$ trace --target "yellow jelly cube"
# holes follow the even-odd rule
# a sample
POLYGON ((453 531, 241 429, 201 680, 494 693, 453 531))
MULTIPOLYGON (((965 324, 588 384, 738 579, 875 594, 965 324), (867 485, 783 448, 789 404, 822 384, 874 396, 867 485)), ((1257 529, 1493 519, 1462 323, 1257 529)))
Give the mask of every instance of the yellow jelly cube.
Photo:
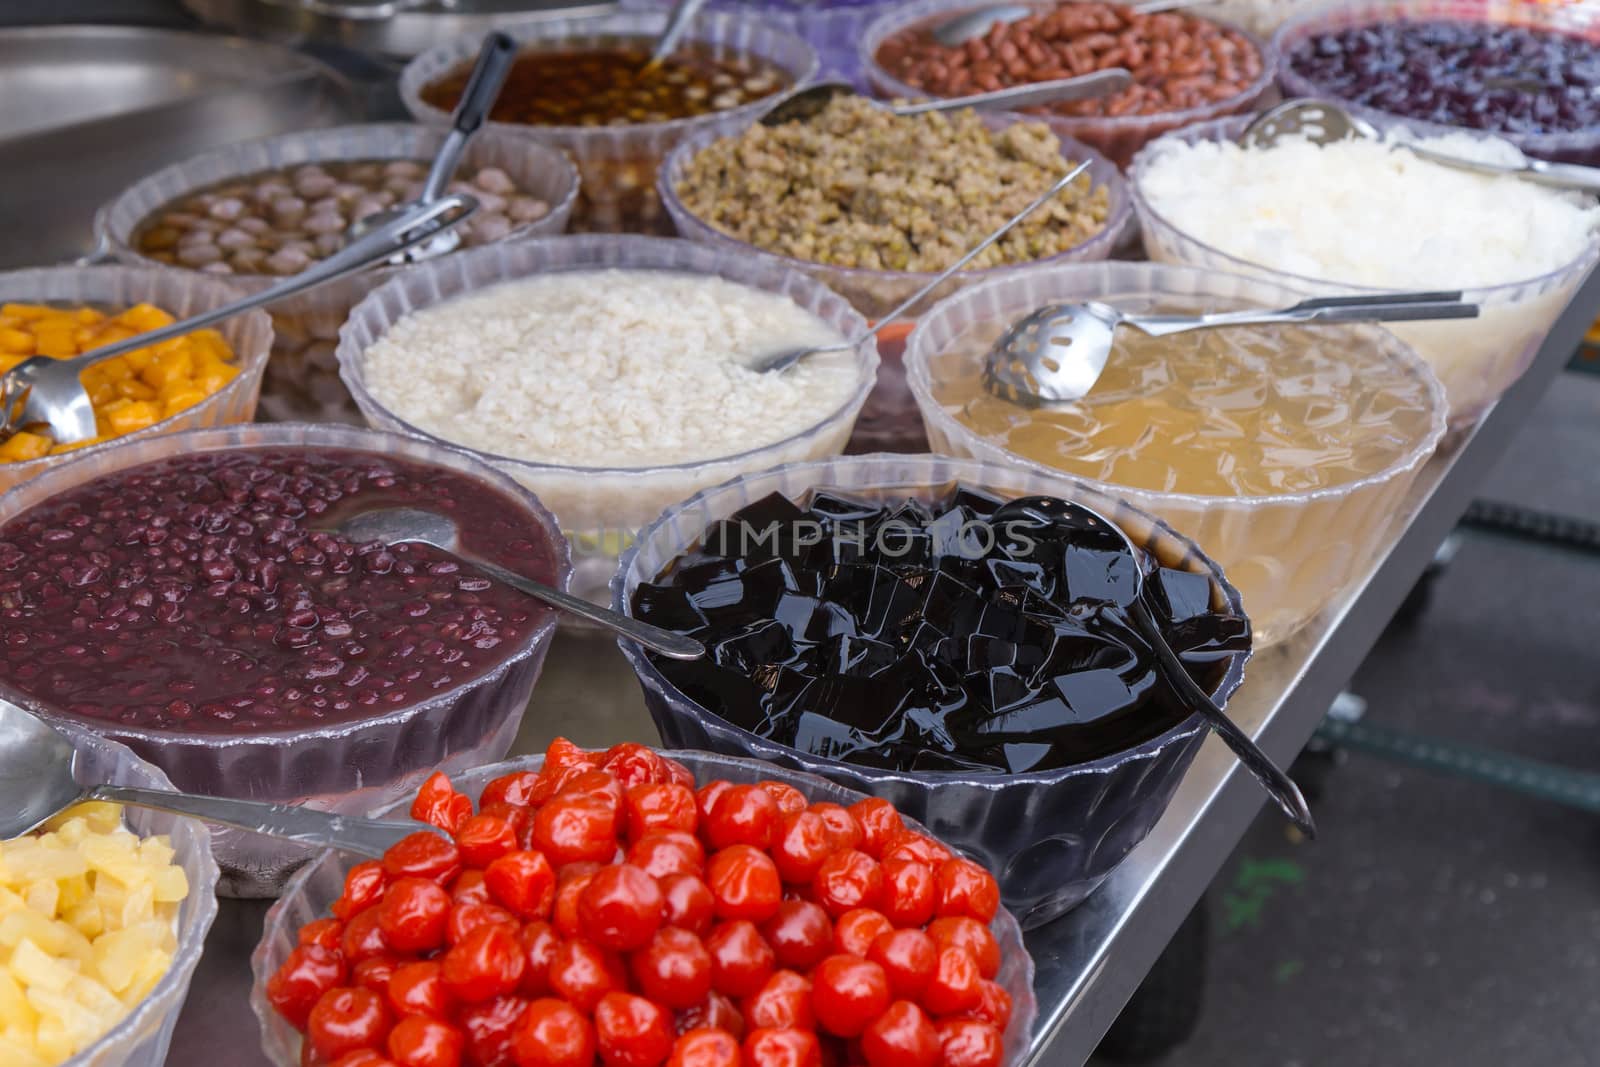
POLYGON ((194 369, 194 358, 188 347, 180 347, 176 349, 158 352, 153 362, 139 373, 142 381, 152 388, 159 389, 185 381, 192 377, 194 369))
POLYGON ((175 320, 171 314, 149 303, 141 303, 122 313, 118 318, 120 322, 141 332, 149 331, 172 324, 175 320))
POLYGON ((69 326, 62 326, 39 324, 35 334, 35 349, 37 354, 60 358, 65 358, 79 353, 79 347, 73 336, 73 329, 69 326))
POLYGON ((192 385, 185 386, 165 391, 161 397, 165 416, 170 417, 198 404, 206 399, 207 394, 192 385))
POLYGON ((11 319, 22 322, 30 322, 55 313, 55 309, 43 305, 8 302, 0 305, 0 313, 11 319))
POLYGON ((0 328, 0 352, 28 356, 35 353, 35 339, 32 333, 12 327, 0 328))
POLYGON ((21 431, 0 443, 0 461, 9 462, 18 462, 36 459, 49 454, 51 447, 50 439, 41 435, 21 431))
POLYGON ((160 408, 151 401, 141 399, 127 401, 120 406, 115 402, 107 407, 105 414, 112 433, 116 435, 128 434, 152 425, 162 417, 160 408))

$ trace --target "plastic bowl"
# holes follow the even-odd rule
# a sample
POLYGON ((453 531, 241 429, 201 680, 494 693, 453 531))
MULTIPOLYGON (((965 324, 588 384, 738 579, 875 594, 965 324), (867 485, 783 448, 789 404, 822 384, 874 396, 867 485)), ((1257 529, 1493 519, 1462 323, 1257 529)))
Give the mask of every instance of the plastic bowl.
MULTIPOLYGON (((1289 56, 1303 41, 1328 33, 1378 23, 1431 20, 1487 23, 1521 26, 1575 35, 1600 45, 1600 8, 1585 2, 1505 3, 1497 0, 1339 0, 1311 8, 1286 21, 1276 32, 1272 43, 1280 58, 1279 80, 1286 96, 1332 97, 1336 94, 1292 69, 1289 56)), ((1534 134, 1499 133, 1532 156, 1600 166, 1600 129, 1591 127, 1558 133, 1534 134)), ((1366 117, 1406 118, 1342 99, 1349 109, 1366 117)))
MULTIPOLYGON (((0 303, 11 302, 89 305, 120 311, 144 301, 182 318, 237 300, 240 290, 214 277, 149 268, 99 266, 27 269, 0 273, 0 303)), ((188 409, 136 432, 65 453, 19 462, 0 462, 0 493, 11 489, 73 460, 97 456, 120 443, 188 429, 249 422, 254 417, 263 374, 274 339, 272 322, 264 311, 253 310, 224 321, 217 328, 233 350, 239 373, 216 393, 188 409)))
MULTIPOLYGON (((316 862, 301 871, 266 915, 263 937, 250 958, 253 977, 251 1004, 259 1024, 263 1050, 275 1067, 299 1067, 301 1037, 265 999, 266 982, 296 946, 296 933, 303 924, 328 915, 330 905, 339 897, 352 860, 334 852, 325 852, 316 862)), ((1002 908, 990 925, 1003 952, 1001 968, 995 979, 1012 997, 1012 1016, 1004 1035, 1007 1067, 1019 1067, 1025 1058, 1039 1003, 1033 989, 1034 967, 1015 916, 1002 908)), ((662 755, 683 763, 700 783, 718 778, 742 784, 774 779, 799 789, 811 802, 831 802, 846 806, 864 798, 862 794, 813 775, 753 760, 693 751, 661 751, 662 755)), ((452 779, 456 788, 475 798, 491 780, 512 772, 541 769, 544 756, 535 754, 480 768, 452 779)), ((907 820, 912 829, 923 829, 907 820)))
MULTIPOLYGON (((1258 647, 1280 642, 1301 627, 1348 587, 1373 552, 1393 516, 1402 509, 1405 493, 1444 433, 1444 393, 1421 359, 1395 336, 1374 327, 1348 327, 1350 341, 1371 345, 1426 383, 1432 410, 1430 429, 1401 459, 1377 474, 1346 485, 1311 492, 1258 497, 1225 497, 1156 492, 1117 485, 1102 486, 1153 514, 1205 548, 1244 596, 1258 647)), ((923 318, 908 344, 909 381, 937 449, 955 454, 1055 471, 1009 451, 962 424, 937 401, 934 384, 943 366, 982 358, 968 346, 951 351, 963 331, 977 323, 1014 320, 1050 302, 1103 300, 1129 311, 1141 310, 1160 300, 1186 300, 1213 308, 1286 306, 1304 295, 1280 285, 1244 276, 1153 264, 1114 262, 1032 272, 965 291, 939 305, 923 318)))
MULTIPOLYGON (((1235 96, 1193 108, 1148 115, 1066 117, 1049 116, 1057 131, 1095 148, 1124 168, 1144 144, 1166 132, 1199 122, 1253 111, 1274 87, 1278 63, 1278 53, 1263 40, 1247 33, 1262 59, 1262 71, 1252 83, 1235 96)), ((896 78, 878 64, 876 57, 883 42, 899 33, 989 5, 967 0, 916 0, 896 7, 870 25, 860 39, 860 61, 876 94, 887 99, 923 100, 930 94, 896 78)), ((1026 5, 1041 11, 1053 10, 1059 4, 1030 2, 1026 5)))
MULTIPOLYGON (((408 122, 341 127, 249 141, 200 154, 152 173, 117 196, 97 213, 96 234, 102 248, 120 261, 154 265, 133 247, 134 234, 150 215, 181 197, 233 179, 308 163, 381 159, 426 161, 435 154, 444 131, 408 122)), ((266 416, 274 420, 360 423, 357 411, 338 379, 334 350, 338 329, 351 309, 374 285, 404 268, 378 267, 274 304, 270 310, 276 334, 260 403, 266 416)), ((463 169, 499 166, 522 188, 551 206, 547 216, 511 232, 513 237, 553 235, 563 232, 578 197, 577 168, 560 152, 522 138, 483 131, 473 138, 463 158, 463 169)), ((268 276, 225 276, 233 284, 255 292, 279 279, 268 276)), ((203 272, 166 268, 192 277, 203 272)))
MULTIPOLYGON (((1463 299, 1481 306, 1477 319, 1392 324, 1389 329, 1416 349, 1439 377, 1449 398, 1449 422, 1457 430, 1475 421, 1527 369, 1547 333, 1600 255, 1599 235, 1584 253, 1567 265, 1540 276, 1489 287, 1465 289, 1463 299)), ((1379 293, 1400 291, 1284 272, 1270 266, 1240 258, 1190 236, 1161 215, 1140 192, 1141 179, 1155 158, 1170 145, 1235 139, 1249 120, 1237 117, 1180 130, 1142 150, 1130 173, 1134 201, 1146 251, 1154 261, 1252 275, 1305 294, 1379 293)), ((1373 121, 1382 128, 1419 127, 1378 116, 1373 121)), ((1432 279, 1430 286, 1450 285, 1449 279, 1432 279)))
MULTIPOLYGON (((284 803, 362 815, 412 791, 435 767, 454 773, 504 756, 517 732, 557 623, 553 612, 492 671, 427 700, 369 718, 316 729, 237 734, 175 733, 68 718, 0 681, 0 695, 56 722, 71 721, 125 744, 163 770, 181 790, 284 803)), ((6 496, 10 518, 58 493, 124 469, 186 453, 244 448, 316 448, 377 453, 462 472, 504 493, 521 509, 530 528, 551 539, 558 570, 553 583, 565 589, 571 573, 567 547, 554 521, 538 500, 513 480, 460 451, 442 448, 421 440, 351 428, 296 425, 260 425, 191 432, 175 438, 135 441, 56 468, 6 496)), ((305 850, 241 831, 218 829, 213 836, 227 895, 274 896, 292 871, 312 857, 305 850)))
MULTIPOLYGON (((784 295, 849 338, 864 330, 867 324, 845 301, 817 282, 774 261, 744 252, 644 236, 587 235, 523 242, 476 251, 420 267, 374 291, 354 312, 342 331, 338 354, 343 378, 370 424, 457 447, 406 422, 372 395, 364 377, 364 352, 405 314, 494 283, 560 270, 611 268, 655 269, 712 275, 784 295)), ((819 415, 816 425, 790 438, 713 460, 667 466, 599 468, 566 466, 474 452, 538 493, 560 521, 578 559, 577 592, 602 602, 618 555, 637 531, 669 504, 736 475, 780 463, 840 454, 871 388, 879 359, 870 339, 855 349, 858 386, 845 404, 819 415)))
MULTIPOLYGON (((622 641, 620 646, 639 677, 648 708, 665 743, 747 756, 820 775, 855 790, 889 799, 903 813, 928 825, 934 834, 972 854, 997 874, 1007 905, 1030 930, 1080 903, 1154 826, 1206 734, 1199 714, 1174 724, 1142 744, 1110 756, 1061 769, 1012 775, 896 772, 823 759, 759 737, 712 714, 675 687, 640 650, 622 641)), ((785 466, 738 479, 701 493, 661 515, 623 558, 613 584, 613 609, 627 612, 637 586, 653 579, 700 538, 710 524, 775 491, 793 498, 819 487, 857 495, 908 495, 958 482, 1009 498, 1039 494, 1077 501, 1113 521, 1165 565, 1207 575, 1213 582, 1213 604, 1243 615, 1240 597, 1216 565, 1192 542, 1149 514, 1087 483, 1023 467, 928 455, 880 454, 785 466)), ((1224 704, 1242 680, 1248 652, 1233 655, 1213 696, 1224 704)))
MULTIPOLYGON (((210 835, 203 824, 195 820, 129 808, 125 813, 128 824, 140 836, 167 834, 190 889, 178 912, 177 947, 168 970, 153 989, 131 1012, 90 1046, 63 1063, 60 1067, 162 1067, 166 1062, 169 1045, 217 909, 218 868, 213 859, 210 835)), ((126 748, 70 723, 56 722, 55 727, 68 737, 77 751, 76 776, 81 785, 112 784, 167 790, 172 786, 164 774, 126 748)))
MULTIPOLYGON (((773 104, 776 94, 739 107, 691 118, 620 126, 542 126, 489 122, 489 128, 538 139, 563 149, 577 162, 584 185, 572 227, 579 231, 656 233, 669 236, 672 230, 654 190, 655 173, 668 152, 681 141, 702 131, 725 132, 740 128, 773 104)), ((810 80, 819 68, 816 53, 802 38, 761 18, 718 13, 701 15, 691 25, 685 40, 707 45, 717 56, 755 56, 777 65, 795 86, 810 80)), ((648 48, 665 28, 666 14, 659 12, 637 12, 576 19, 551 19, 504 29, 526 49, 550 51, 634 44, 648 48)), ((449 123, 449 114, 421 100, 423 88, 445 74, 475 59, 482 37, 468 37, 438 46, 416 57, 401 73, 400 92, 409 113, 420 121, 438 125, 449 123)))
MULTIPOLYGON (((832 266, 768 252, 722 233, 690 211, 675 190, 689 162, 703 148, 734 131, 718 131, 695 136, 674 150, 663 166, 658 181, 659 193, 681 236, 714 247, 734 249, 764 257, 810 275, 847 299, 863 316, 875 321, 933 279, 938 272, 890 271, 832 266)), ((888 328, 878 341, 883 364, 877 386, 866 404, 849 451, 924 449, 927 444, 906 383, 902 360, 904 331, 888 328)), ((1064 135, 1057 119, 1044 119, 1060 137, 1062 157, 1075 161, 1089 160, 1091 188, 1106 187, 1109 211, 1104 228, 1079 246, 1035 262, 1051 264, 1109 259, 1132 216, 1131 196, 1117 167, 1095 150, 1064 135)), ((941 296, 992 277, 999 277, 1033 264, 1021 264, 960 272, 902 317, 906 319, 931 306, 941 296)), ((1016 122, 1042 120, 1008 113, 989 113, 984 119, 997 130, 1016 122)))

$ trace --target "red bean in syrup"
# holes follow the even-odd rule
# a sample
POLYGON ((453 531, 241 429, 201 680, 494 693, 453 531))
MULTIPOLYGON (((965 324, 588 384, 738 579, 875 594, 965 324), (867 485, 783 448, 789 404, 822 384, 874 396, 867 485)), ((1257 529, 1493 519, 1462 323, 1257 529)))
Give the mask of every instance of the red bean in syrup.
POLYGON ((341 512, 404 502, 454 515, 467 548, 544 581, 553 580, 554 548, 515 520, 520 510, 498 490, 455 471, 354 451, 242 450, 195 454, 121 471, 62 493, 0 526, 0 681, 65 713, 93 720, 174 731, 245 733, 354 720, 404 707, 482 675, 519 648, 547 610, 425 546, 356 545, 308 528, 315 519, 336 520, 341 512))

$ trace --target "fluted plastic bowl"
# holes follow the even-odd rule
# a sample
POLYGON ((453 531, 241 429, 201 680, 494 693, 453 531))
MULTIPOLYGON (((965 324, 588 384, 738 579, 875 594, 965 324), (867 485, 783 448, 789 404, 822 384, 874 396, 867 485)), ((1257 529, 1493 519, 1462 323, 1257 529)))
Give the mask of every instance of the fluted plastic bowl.
MULTIPOLYGON (((1474 423, 1529 366, 1542 341, 1600 255, 1600 234, 1595 234, 1586 250, 1570 263, 1542 275, 1491 286, 1464 289, 1463 300, 1480 305, 1480 315, 1474 319, 1389 324, 1389 329, 1417 350, 1441 380, 1449 399, 1449 421, 1454 430, 1474 423)), ((1305 295, 1400 292, 1394 289, 1359 284, 1359 279, 1330 279, 1295 274, 1237 256, 1188 235, 1158 211, 1140 191, 1141 180, 1155 159, 1175 145, 1236 139, 1250 120, 1238 117, 1179 130, 1149 145, 1136 159, 1130 173, 1134 201, 1146 251, 1152 260, 1258 277, 1305 295)), ((1424 127, 1375 115, 1373 123, 1383 129, 1424 127)), ((1403 249, 1373 247, 1374 257, 1406 254, 1403 249)), ((1427 288, 1451 287, 1450 278, 1430 279, 1427 288)))
MULTIPOLYGON (((142 223, 174 201, 216 185, 260 173, 316 163, 374 160, 409 160, 427 163, 444 139, 445 130, 406 122, 358 125, 289 134, 233 144, 202 153, 156 171, 132 185, 100 209, 96 217, 96 237, 102 249, 121 262, 153 266, 158 264, 139 253, 134 242, 142 223)), ((372 288, 404 268, 379 266, 273 304, 270 308, 275 334, 261 398, 262 412, 273 420, 360 423, 359 414, 339 381, 334 353, 338 330, 352 308, 372 288)), ((522 137, 481 130, 469 143, 462 160, 463 174, 489 165, 503 169, 523 191, 551 205, 544 217, 512 230, 507 239, 563 233, 577 200, 579 181, 576 167, 562 152, 522 137)), ((227 276, 231 284, 253 292, 280 280, 267 275, 227 276)), ((213 278, 203 272, 169 267, 183 276, 213 278)))
MULTIPOLYGON (((647 707, 666 745, 746 756, 820 775, 857 791, 887 798, 904 814, 925 823, 936 836, 970 853, 997 874, 1006 904, 1028 929, 1042 924, 1080 903, 1152 829, 1205 736, 1205 721, 1197 714, 1169 725, 1147 741, 1110 756, 1060 769, 1011 775, 891 771, 824 759, 757 736, 711 713, 672 684, 640 649, 618 642, 640 680, 647 707)), ((1244 605, 1221 571, 1193 542, 1138 508, 1087 483, 1022 467, 929 455, 878 454, 791 465, 740 478, 701 493, 664 513, 623 557, 613 584, 613 609, 628 612, 637 586, 655 580, 715 522, 776 491, 795 499, 815 488, 868 496, 928 495, 960 483, 1008 498, 1040 494, 1076 501, 1112 521, 1164 565, 1206 575, 1213 583, 1213 605, 1243 616, 1244 605)), ((1241 683, 1248 651, 1232 655, 1213 694, 1223 705, 1241 683)))
MULTIPOLYGON (((1058 131, 1098 150, 1121 167, 1126 167, 1142 146, 1162 134, 1195 123, 1254 111, 1273 89, 1278 72, 1278 54, 1270 44, 1243 30, 1261 57, 1262 71, 1249 85, 1231 97, 1191 108, 1146 115, 1102 116, 1050 116, 1058 131)), ((903 32, 946 20, 989 5, 975 0, 916 0, 896 7, 869 25, 860 39, 860 62, 876 95, 888 99, 921 100, 931 95, 894 77, 877 62, 877 54, 884 41, 903 32)), ((1030 1, 1026 6, 1042 11, 1052 10, 1060 4, 1030 1)), ((1205 18, 1204 8, 1186 13, 1205 18)))
MULTIPOLYGON (((606 126, 540 126, 489 121, 487 128, 538 139, 568 152, 582 173, 583 189, 572 227, 576 231, 659 233, 667 236, 672 232, 655 192, 654 174, 669 151, 681 141, 702 131, 725 132, 740 128, 772 105, 778 93, 741 106, 705 115, 661 122, 606 126)), ((810 80, 819 68, 816 53, 800 36, 758 17, 710 12, 693 20, 684 40, 708 46, 716 56, 752 56, 768 61, 783 71, 792 87, 810 80)), ((552 19, 502 28, 525 50, 558 50, 634 45, 648 49, 665 28, 667 16, 664 12, 626 12, 596 17, 552 19)), ((402 72, 399 87, 407 111, 419 121, 435 125, 448 125, 450 114, 421 100, 422 89, 446 74, 473 61, 480 47, 481 35, 444 43, 417 56, 402 72)))
MULTIPOLYGON (((326 852, 313 864, 301 870, 267 914, 262 938, 251 957, 253 980, 250 1003, 259 1023, 263 1051, 276 1067, 299 1067, 301 1037, 266 1000, 265 984, 296 946, 296 933, 303 924, 328 915, 330 906, 342 893, 344 877, 354 861, 335 852, 326 852)), ((1002 952, 1001 968, 995 979, 1012 997, 1012 1015, 1005 1033, 1005 1067, 1021 1067, 1039 1006, 1033 989, 1034 965, 1023 942, 1021 928, 1013 914, 1003 909, 990 924, 1002 952)), ((863 798, 862 793, 812 775, 758 761, 696 751, 660 751, 685 765, 700 783, 721 779, 743 784, 773 779, 793 786, 813 802, 829 802, 847 806, 863 798)), ((490 781, 503 775, 526 770, 539 771, 544 756, 535 754, 480 768, 452 778, 457 789, 475 798, 490 781)), ((391 810, 398 813, 404 810, 398 802, 391 810)))
MULTIPOLYGON (((217 912, 216 888, 219 875, 206 826, 192 819, 128 808, 124 811, 128 825, 142 837, 166 834, 188 881, 189 893, 178 907, 177 946, 169 968, 149 994, 92 1045, 66 1061, 60 1067, 162 1067, 208 933, 217 912)), ((162 771, 135 756, 129 749, 70 723, 57 722, 55 726, 69 738, 78 754, 75 770, 80 785, 111 784, 170 790, 172 786, 162 771)))
MULTIPOLYGON (((180 318, 203 312, 237 299, 241 291, 217 278, 154 268, 95 266, 27 269, 0 273, 0 303, 11 302, 56 304, 64 306, 91 305, 114 313, 144 302, 151 303, 180 318)), ((21 462, 0 462, 0 493, 73 461, 96 456, 121 443, 196 428, 249 422, 253 418, 274 335, 270 318, 259 309, 224 320, 217 328, 234 352, 233 362, 240 372, 219 391, 189 408, 141 430, 69 452, 21 462)))
MULTIPOLYGON (((1400 369, 1426 384, 1431 406, 1430 429, 1388 468, 1350 484, 1309 492, 1257 497, 1200 496, 1092 482, 1157 516, 1205 548, 1243 595, 1258 646, 1274 644, 1293 634, 1349 586, 1375 550, 1419 471, 1436 447, 1445 427, 1445 395, 1423 361, 1398 338, 1374 326, 1339 327, 1341 342, 1373 345, 1400 369)), ((982 359, 968 344, 951 351, 966 330, 985 323, 1010 322, 1048 303, 1102 300, 1134 313, 1161 301, 1197 302, 1213 310, 1244 307, 1281 307, 1303 298, 1301 293, 1258 278, 1147 263, 1112 262, 1030 272, 955 295, 926 314, 909 341, 907 359, 911 385, 936 449, 1051 472, 1054 468, 1021 457, 966 426, 937 402, 936 385, 954 364, 982 359)))
MULTIPOLYGON (((455 773, 504 756, 514 739, 557 624, 553 611, 491 671, 420 702, 367 718, 314 729, 265 731, 251 734, 178 733, 70 717, 0 681, 0 696, 58 723, 70 722, 122 743, 163 770, 181 790, 306 806, 333 812, 364 814, 411 792, 435 768, 455 773)), ((374 453, 463 473, 505 494, 524 515, 532 538, 536 532, 550 541, 557 570, 551 583, 565 589, 572 574, 567 547, 553 519, 538 500, 518 483, 459 450, 444 449, 418 439, 349 428, 290 424, 243 426, 127 443, 57 468, 6 495, 6 521, 64 491, 128 468, 185 454, 246 448, 309 448, 374 453)), ((312 857, 305 849, 242 831, 219 829, 214 834, 215 851, 224 871, 222 890, 230 896, 275 896, 291 872, 312 857)))
MULTIPOLYGON (((562 270, 647 269, 710 275, 786 296, 848 338, 859 334, 867 324, 840 295, 774 260, 739 251, 644 236, 583 235, 494 246, 423 265, 377 289, 355 309, 341 333, 338 355, 343 379, 370 424, 460 448, 413 425, 371 393, 364 372, 366 350, 405 314, 493 284, 562 270)), ((856 387, 845 402, 830 411, 817 411, 817 423, 797 435, 728 456, 675 465, 596 468, 527 461, 514 456, 473 452, 534 490, 560 521, 578 559, 575 591, 603 603, 618 554, 638 530, 670 503, 736 475, 780 463, 840 454, 872 386, 879 361, 871 338, 855 348, 856 387)))

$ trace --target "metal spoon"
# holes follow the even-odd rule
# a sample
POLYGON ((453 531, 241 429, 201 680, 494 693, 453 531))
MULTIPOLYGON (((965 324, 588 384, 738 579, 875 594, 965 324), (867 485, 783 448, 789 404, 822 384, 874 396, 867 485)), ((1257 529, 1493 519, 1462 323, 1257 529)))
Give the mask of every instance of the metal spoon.
MULTIPOLYGON (((899 116, 956 110, 969 107, 981 109, 1010 109, 1111 95, 1133 84, 1132 74, 1124 68, 1110 68, 1084 75, 951 98, 939 99, 912 104, 890 104, 868 100, 873 106, 899 116)), ((777 126, 788 122, 809 120, 821 112, 829 102, 840 96, 859 95, 854 87, 845 82, 832 81, 818 83, 797 89, 781 100, 760 119, 762 126, 777 126)))
MULTIPOLYGON (((1041 9, 1019 5, 998 5, 969 11, 945 21, 930 32, 939 45, 953 48, 985 35, 996 25, 1013 23, 1031 15, 1041 13, 1041 9)), ((1214 2, 1214 0, 1147 0, 1147 2, 1130 6, 1132 14, 1151 14, 1214 2)))
MULTIPOLYGON (((1383 135, 1375 126, 1332 102, 1312 99, 1286 101, 1261 114, 1246 127, 1238 141, 1246 147, 1269 147, 1287 138, 1300 137, 1320 146, 1355 137, 1382 141, 1383 135)), ((1589 193, 1600 193, 1600 168, 1544 161, 1526 156, 1510 142, 1495 138, 1514 151, 1522 162, 1510 164, 1482 161, 1459 156, 1411 140, 1389 140, 1389 144, 1440 165, 1490 176, 1509 176, 1550 187, 1589 193)))
POLYGON ((826 352, 849 350, 862 344, 884 325, 897 319, 931 292, 1036 210, 1051 200, 1088 168, 1090 162, 1084 161, 1073 168, 1042 195, 984 239, 884 316, 848 340, 829 345, 800 348, 783 351, 752 364, 752 368, 762 373, 782 371, 810 355, 826 352))
POLYGON ((83 801, 103 801, 167 812, 285 840, 313 849, 334 848, 372 858, 381 858, 386 850, 404 838, 419 831, 439 832, 433 826, 409 819, 379 820, 328 813, 302 806, 259 802, 118 785, 79 785, 75 777, 78 755, 69 739, 45 722, 9 701, 0 700, 0 840, 9 840, 33 830, 57 814, 83 801))
POLYGON ((306 269, 263 290, 163 327, 65 359, 34 355, 11 369, 3 379, 13 388, 27 388, 17 419, 0 427, 0 439, 9 431, 46 422, 55 441, 64 444, 92 439, 98 433, 91 401, 80 380, 81 372, 95 363, 195 331, 253 308, 278 301, 384 261, 394 254, 431 239, 435 234, 468 218, 478 206, 472 197, 452 193, 432 203, 421 204, 306 269))
POLYGON ((985 359, 983 377, 987 390, 1003 399, 1027 405, 1074 401, 1088 394, 1103 372, 1113 347, 1116 327, 1126 325, 1155 337, 1218 327, 1282 323, 1296 324, 1407 321, 1477 317, 1478 305, 1461 303, 1461 291, 1316 298, 1277 310, 1250 309, 1197 315, 1127 314, 1103 302, 1046 305, 1017 321, 993 344, 985 359))
POLYGON ((555 607, 603 627, 663 655, 682 661, 703 658, 705 647, 697 640, 624 616, 538 582, 465 551, 460 544, 458 527, 450 517, 416 508, 383 508, 356 514, 321 529, 360 544, 375 542, 387 545, 417 543, 430 545, 451 555, 496 580, 555 607))
MULTIPOLYGON (((516 55, 517 43, 505 33, 492 32, 486 38, 452 116, 452 124, 438 148, 418 198, 355 220, 346 231, 347 240, 353 241, 422 204, 429 204, 439 200, 455 173, 470 139, 481 127, 497 98, 516 55)), ((453 251, 460 245, 460 235, 454 230, 446 230, 424 245, 410 249, 397 258, 398 263, 414 262, 453 251)))
POLYGON ((649 60, 641 70, 641 74, 657 70, 677 47, 688 28, 707 0, 677 0, 670 13, 664 29, 653 49, 649 60))

